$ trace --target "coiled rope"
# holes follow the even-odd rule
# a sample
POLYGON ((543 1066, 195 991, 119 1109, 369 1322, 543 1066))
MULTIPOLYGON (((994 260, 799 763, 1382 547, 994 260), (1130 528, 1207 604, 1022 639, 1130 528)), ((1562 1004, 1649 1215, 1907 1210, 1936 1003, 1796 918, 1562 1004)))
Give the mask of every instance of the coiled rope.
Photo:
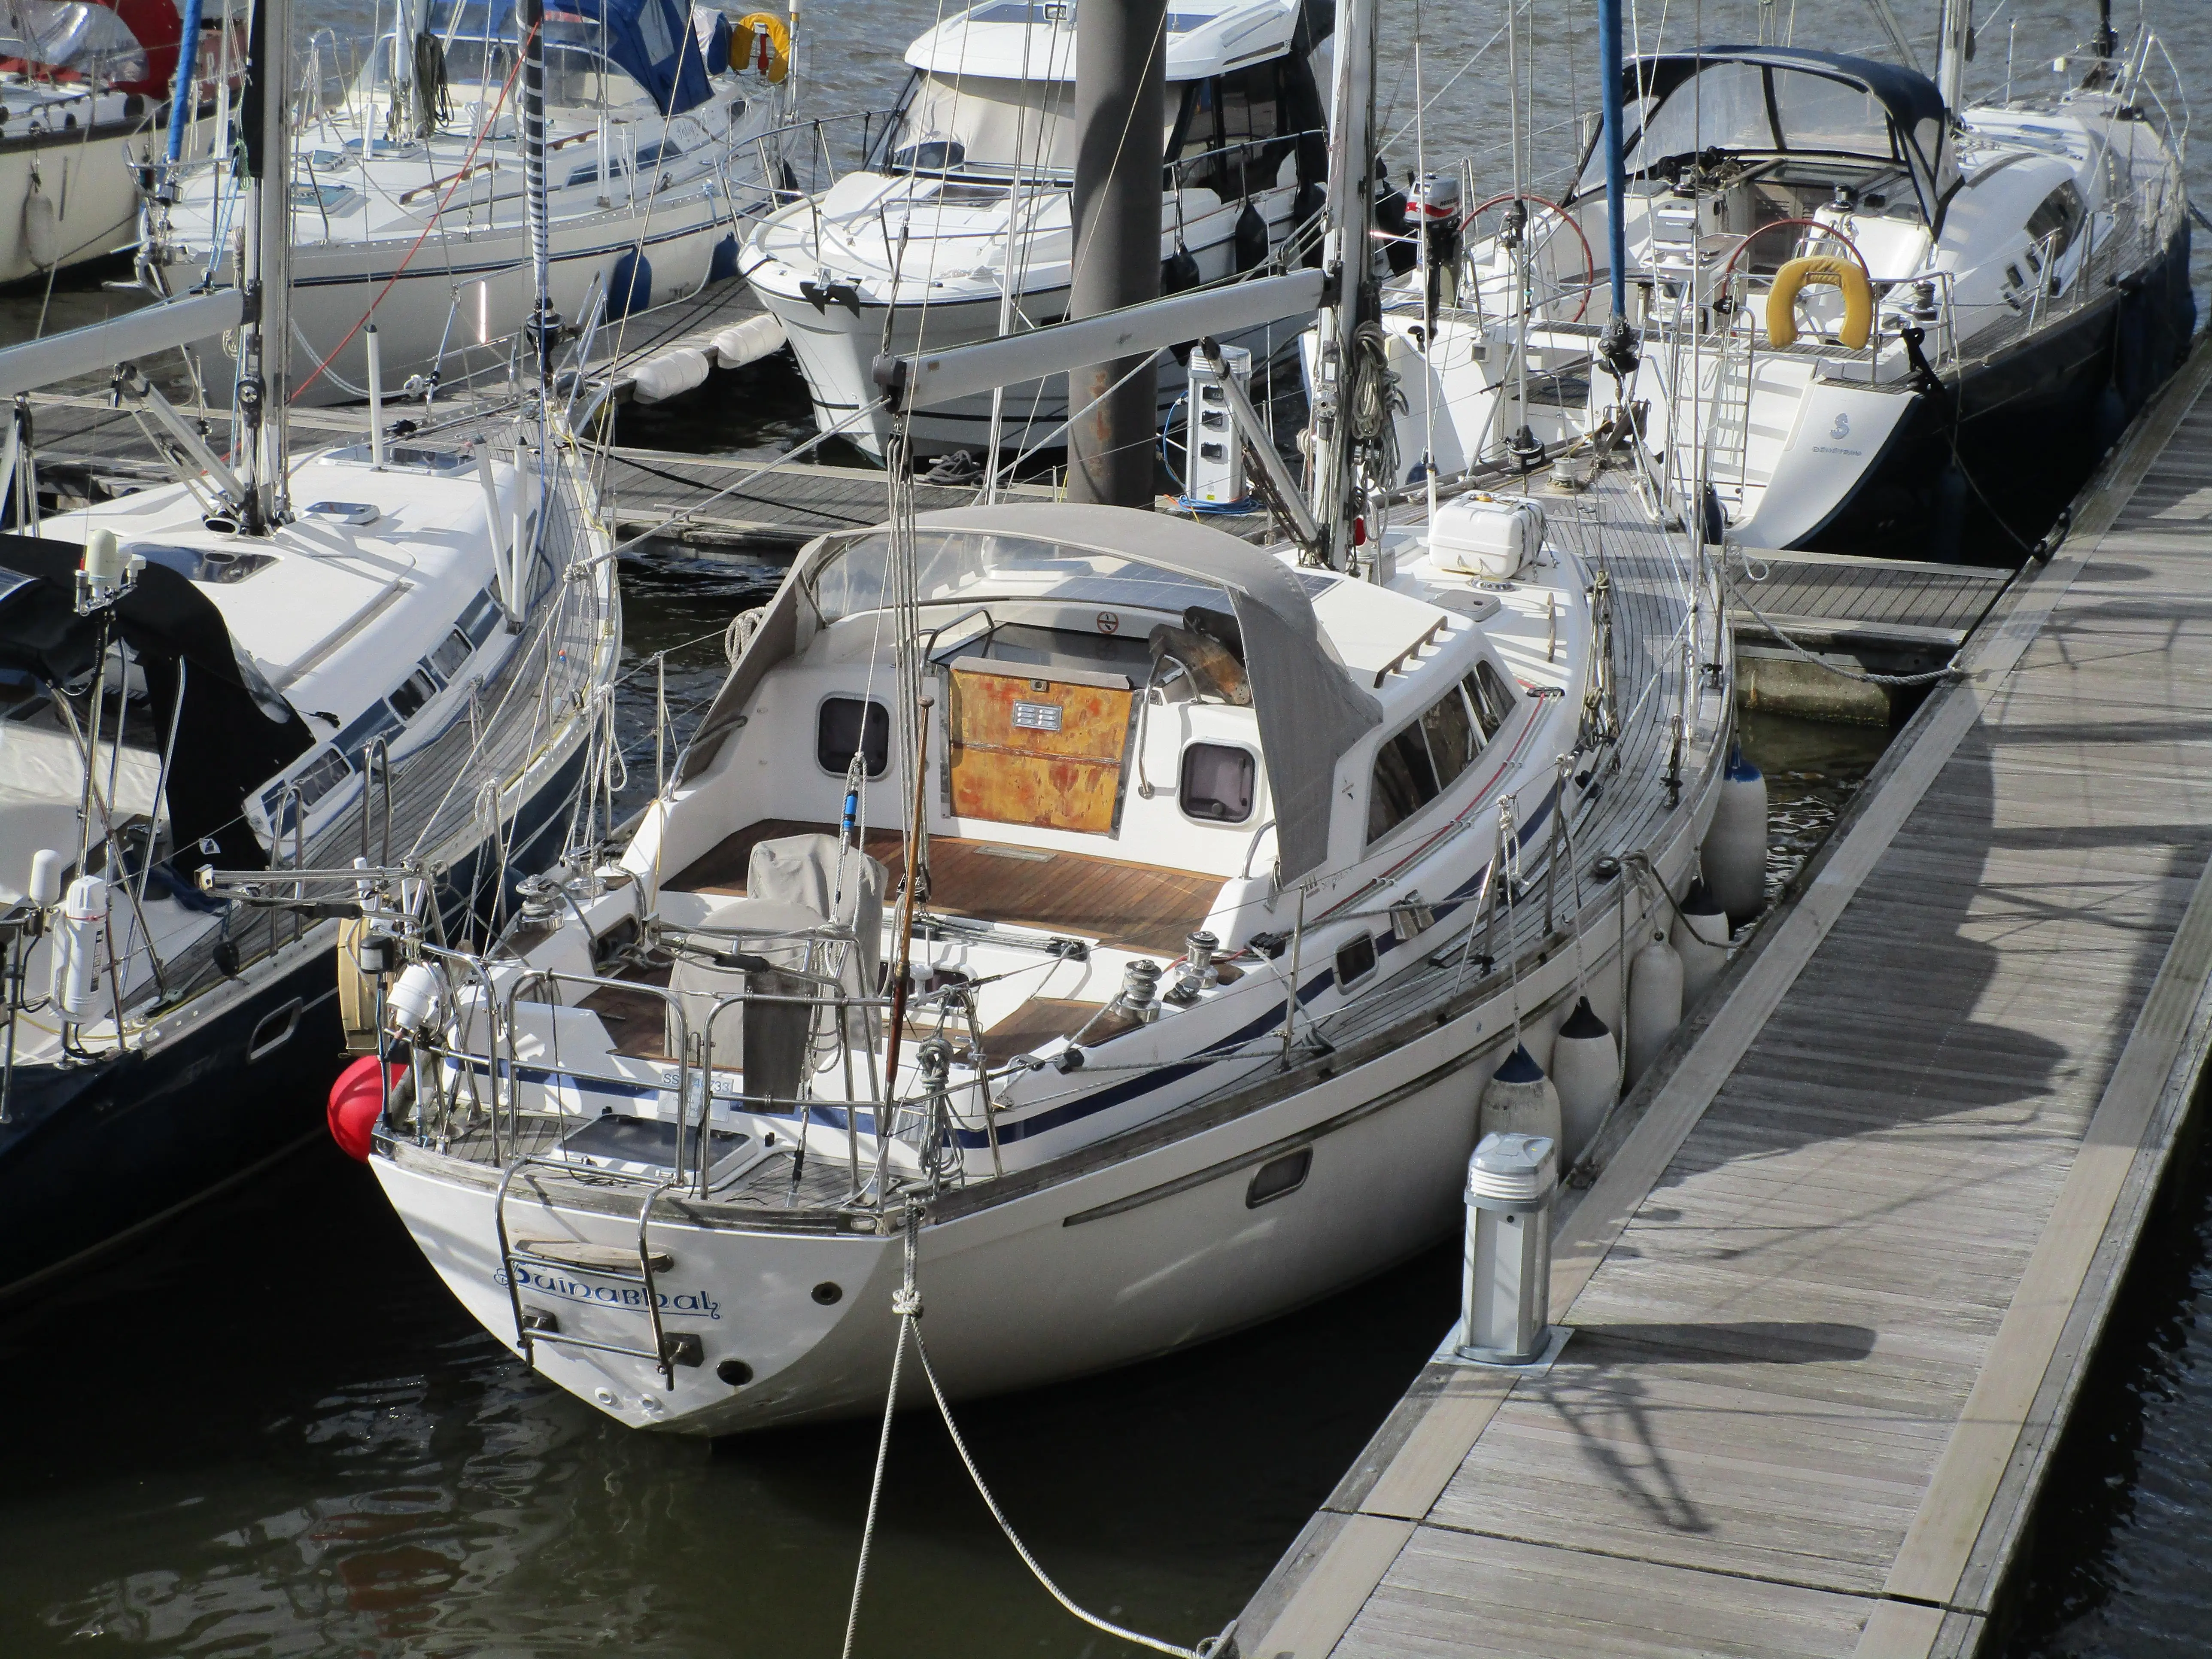
POLYGON ((919 1211, 909 1199, 903 1218, 903 1270, 902 1287, 892 1297, 892 1310, 898 1318, 898 1334, 848 1617, 842 1656, 851 1659, 861 1595, 870 1558, 890 1439, 903 1355, 909 1334, 944 1425, 975 1489, 1012 1547, 1041 1586, 1069 1613, 1102 1633, 1174 1659, 1209 1659, 1221 1647, 1221 1636, 1201 1641, 1196 1649, 1182 1648, 1120 1626, 1083 1608, 1060 1589, 1014 1530, 985 1480, 957 1427, 927 1352, 918 1323, 923 1310, 916 1280, 919 1211))

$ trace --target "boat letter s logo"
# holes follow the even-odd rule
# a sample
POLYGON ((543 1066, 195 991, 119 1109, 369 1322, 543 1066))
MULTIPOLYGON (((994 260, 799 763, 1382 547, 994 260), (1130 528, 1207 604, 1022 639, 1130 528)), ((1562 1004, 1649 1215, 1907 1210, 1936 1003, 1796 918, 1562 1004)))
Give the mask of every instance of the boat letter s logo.
POLYGON ((1849 417, 1846 413, 1839 413, 1836 416, 1833 426, 1828 436, 1835 440, 1842 440, 1850 437, 1850 427, 1849 417))

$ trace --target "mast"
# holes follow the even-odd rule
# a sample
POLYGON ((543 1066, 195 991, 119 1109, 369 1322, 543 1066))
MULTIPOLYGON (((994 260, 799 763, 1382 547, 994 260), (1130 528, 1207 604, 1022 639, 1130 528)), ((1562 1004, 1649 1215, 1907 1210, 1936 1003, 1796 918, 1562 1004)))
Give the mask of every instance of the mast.
POLYGON ((1346 568, 1352 554, 1351 523, 1354 515, 1353 442, 1343 400, 1353 371, 1356 332, 1362 322, 1379 314, 1379 299, 1374 289, 1368 231, 1373 211, 1376 15, 1373 0, 1337 0, 1330 106, 1328 201, 1329 216, 1322 263, 1331 286, 1319 318, 1320 359, 1313 413, 1313 508, 1322 558, 1334 568, 1346 568))
POLYGON ((1946 111, 1955 114, 1962 106, 1965 68, 1973 47, 1972 0, 1944 0, 1940 32, 1937 84, 1946 111))
POLYGON ((516 12, 521 55, 521 122, 525 161, 526 220, 533 281, 533 310, 528 333, 536 363, 541 410, 550 386, 553 327, 557 322, 550 304, 550 258, 546 194, 545 65, 543 29, 544 0, 520 0, 516 12))
POLYGON ((251 20, 246 82, 241 108, 250 190, 246 226, 244 362, 237 393, 243 432, 240 453, 247 473, 243 527, 249 534, 266 534, 289 516, 287 471, 286 405, 289 399, 290 255, 289 88, 290 54, 290 7, 287 0, 257 0, 251 20))
MULTIPOLYGON (((558 319, 550 305, 545 116, 545 66, 543 0, 520 0, 517 15, 521 56, 521 119, 525 165, 526 218, 533 282, 532 315, 526 331, 526 344, 535 367, 534 388, 538 434, 534 460, 535 510, 526 513, 520 505, 509 544, 513 569, 514 608, 507 626, 518 629, 530 590, 538 538, 544 535, 550 515, 552 455, 552 358, 558 319)), ((526 457, 518 452, 519 468, 526 457)))
MULTIPOLYGON (((1067 315, 1079 319, 1158 298, 1160 291, 1161 136, 1164 131, 1166 0, 1085 0, 1076 11, 1075 160, 1072 205, 1076 250, 1067 315)), ((1149 508, 1153 498, 1153 451, 1158 426, 1157 368, 1139 357, 1124 357, 1074 370, 1069 374, 1068 500, 1149 508)))
POLYGON ((1606 156, 1607 226, 1610 309, 1600 349, 1602 357, 1618 376, 1625 376, 1635 365, 1636 339, 1626 317, 1626 247, 1625 230, 1626 181, 1623 112, 1625 68, 1622 45, 1620 0, 1599 0, 1599 73, 1601 102, 1601 140, 1606 156))

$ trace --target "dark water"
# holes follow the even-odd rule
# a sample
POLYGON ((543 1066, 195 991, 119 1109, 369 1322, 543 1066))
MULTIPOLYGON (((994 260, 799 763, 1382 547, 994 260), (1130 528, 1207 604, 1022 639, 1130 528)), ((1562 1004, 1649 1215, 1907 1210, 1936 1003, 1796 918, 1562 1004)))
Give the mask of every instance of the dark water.
POLYGON ((2052 1471, 2028 1565, 2012 1659, 2082 1659, 2206 1652, 2212 1644, 2212 1457, 2206 1431, 2212 1416, 2212 1157, 2200 1134, 2143 1241, 2052 1471))
MULTIPOLYGON (((362 1171, 318 1141, 132 1250, 0 1320, 0 1655, 549 1655, 596 1651, 739 1659, 837 1651, 874 1450, 872 1425, 838 1426, 711 1448, 628 1432, 530 1376, 453 1304, 362 1171)), ((1431 1350, 1452 1315, 1456 1255, 1448 1248, 1299 1315, 1170 1361, 963 1411, 974 1451, 1016 1523, 1072 1595, 1126 1623, 1187 1644, 1217 1630, 1241 1606, 1431 1350)), ((2212 1649, 2207 1446, 2212 1440, 2212 1201, 2200 1171, 2133 1281, 2063 1455, 2027 1578, 2017 1653, 2162 1654, 2212 1649)), ((859 1645, 861 1653, 1098 1659, 1126 1650, 1070 1620, 1036 1588, 988 1518, 933 1419, 901 1420, 859 1645)), ((621 707, 632 804, 651 791, 659 653, 673 723, 687 727, 720 682, 725 626, 774 587, 779 562, 653 544, 625 561, 629 670, 621 707)), ((1746 747, 1770 779, 1771 886, 1802 864, 1880 752, 1883 734, 1756 715, 1745 722, 1746 747)), ((811 429, 802 394, 766 368, 622 416, 622 441, 672 450, 767 456, 811 429)), ((921 0, 872 0, 820 11, 811 58, 820 112, 883 100, 905 41, 939 14, 921 0)), ((1413 163, 1411 35, 1419 15, 1425 85, 1437 88, 1503 21, 1502 4, 1389 7, 1386 86, 1399 169, 1413 163)), ((1432 162, 1473 150, 1491 175, 1502 169, 1502 45, 1430 108, 1421 133, 1432 162)), ((2014 46, 2019 82, 2090 27, 2089 4, 2035 0, 1985 21, 1978 86, 2014 46)), ((125 301, 99 288, 106 271, 0 296, 0 338, 88 320, 125 301)), ((1595 48, 1540 0, 1539 125, 1589 75, 1595 48)), ((1753 37, 1759 9, 1736 0, 1670 0, 1669 39, 1753 37)), ((1800 40, 1865 45, 1865 8, 1800 0, 1800 40)), ((2212 8, 2168 6, 2183 67, 2212 88, 2212 8)), ((1650 46, 1662 7, 1642 17, 1650 46)))
MULTIPOLYGON (((711 1447, 625 1431, 527 1374, 451 1302, 363 1170, 319 1141, 242 1194, 204 1207, 129 1261, 82 1276, 0 1328, 0 1413, 11 1426, 0 1500, 0 1654, 534 1655, 592 1651, 742 1659, 837 1651, 874 1450, 873 1429, 858 1425, 711 1447)), ((1009 1513, 1071 1594, 1140 1626, 1190 1642, 1225 1623, 1432 1348, 1455 1291, 1455 1257, 1445 1252, 1268 1328, 1134 1371, 964 1410, 963 1431, 1009 1513)), ((1036 1589, 998 1534, 933 1419, 909 1416, 897 1425, 860 1651, 878 1655, 1106 1654, 1036 1589)))

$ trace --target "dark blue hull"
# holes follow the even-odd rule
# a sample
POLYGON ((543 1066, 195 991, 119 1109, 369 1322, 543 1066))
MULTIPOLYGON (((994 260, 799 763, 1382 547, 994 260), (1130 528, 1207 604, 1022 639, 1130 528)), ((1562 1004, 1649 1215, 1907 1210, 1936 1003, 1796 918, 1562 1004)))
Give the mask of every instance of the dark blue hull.
POLYGON ((1795 545, 1813 550, 2014 566, 2041 539, 2152 394, 2177 370, 2189 349, 2197 316, 2189 280, 2191 235, 2186 221, 2160 258, 2063 322, 1971 367, 1936 392, 1922 393, 1877 461, 1836 513, 1795 545))
MULTIPOLYGON (((114 1244, 272 1158, 323 1126, 327 1089, 344 1061, 332 952, 317 951, 221 1012, 194 1024, 156 1049, 69 1066, 17 1066, 6 1125, 0 1125, 0 1298, 76 1258, 114 1244), (277 1041, 290 1006, 298 1008, 289 1035, 277 1041), (263 1053, 249 1059, 258 1033, 263 1053)), ((559 854, 587 752, 581 748, 517 815, 509 880, 545 868, 559 854)), ((450 885, 463 895, 472 890, 483 849, 453 868, 450 885)))

